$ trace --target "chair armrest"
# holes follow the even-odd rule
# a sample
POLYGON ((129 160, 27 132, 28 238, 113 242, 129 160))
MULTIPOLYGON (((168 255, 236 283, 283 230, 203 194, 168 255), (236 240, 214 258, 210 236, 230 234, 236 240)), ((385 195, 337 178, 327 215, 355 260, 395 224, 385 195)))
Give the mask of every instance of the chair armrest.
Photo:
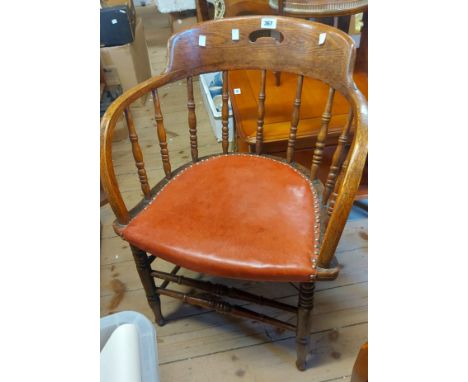
POLYGON ((100 175, 103 188, 108 197, 108 201, 117 218, 119 225, 126 225, 130 220, 130 215, 128 209, 123 200, 118 184, 114 169, 112 158, 112 141, 114 129, 119 118, 132 103, 143 95, 168 83, 177 79, 178 73, 165 73, 159 76, 156 76, 145 81, 126 91, 112 103, 106 111, 101 120, 101 142, 100 175))
POLYGON ((366 160, 368 151, 368 117, 367 102, 361 92, 355 87, 353 91, 350 95, 350 99, 353 106, 356 117, 356 132, 348 157, 348 165, 344 171, 341 184, 338 190, 338 195, 334 207, 333 212, 328 223, 324 236, 318 260, 318 267, 327 268, 334 255, 354 201, 354 198, 359 186, 366 160))

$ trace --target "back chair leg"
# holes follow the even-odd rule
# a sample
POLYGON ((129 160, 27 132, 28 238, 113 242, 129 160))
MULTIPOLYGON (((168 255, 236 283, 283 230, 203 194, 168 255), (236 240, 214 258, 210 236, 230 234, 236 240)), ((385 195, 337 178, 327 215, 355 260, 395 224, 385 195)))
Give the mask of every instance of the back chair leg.
POLYGON ((311 318, 313 306, 313 302, 315 283, 300 283, 298 308, 297 325, 296 342, 297 358, 296 365, 298 369, 302 371, 306 369, 306 361, 308 350, 311 326, 311 318))
POLYGON ((165 321, 162 315, 161 310, 160 296, 156 293, 157 289, 154 279, 151 275, 151 268, 148 256, 145 251, 131 245, 131 249, 139 276, 145 290, 147 299, 150 306, 154 314, 155 318, 155 322, 160 326, 164 325, 165 321))

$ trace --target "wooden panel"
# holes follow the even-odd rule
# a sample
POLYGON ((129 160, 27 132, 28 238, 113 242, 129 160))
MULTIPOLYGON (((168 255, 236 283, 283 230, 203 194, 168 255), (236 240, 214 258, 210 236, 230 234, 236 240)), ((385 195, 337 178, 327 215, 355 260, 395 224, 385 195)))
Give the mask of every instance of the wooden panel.
POLYGON ((325 81, 331 86, 350 95, 352 80, 350 75, 355 56, 355 44, 350 36, 332 27, 322 24, 284 17, 276 17, 276 33, 279 38, 264 35, 260 38, 253 38, 253 34, 261 30, 261 16, 251 16, 249 17, 220 19, 198 24, 173 36, 168 43, 168 63, 165 73, 171 73, 175 76, 193 76, 201 73, 221 70, 262 69, 300 74, 325 81), (232 40, 232 28, 239 29, 240 40, 232 40), (317 43, 322 32, 327 34, 326 42, 322 44, 317 43), (199 46, 199 36, 205 36, 205 45, 199 46))

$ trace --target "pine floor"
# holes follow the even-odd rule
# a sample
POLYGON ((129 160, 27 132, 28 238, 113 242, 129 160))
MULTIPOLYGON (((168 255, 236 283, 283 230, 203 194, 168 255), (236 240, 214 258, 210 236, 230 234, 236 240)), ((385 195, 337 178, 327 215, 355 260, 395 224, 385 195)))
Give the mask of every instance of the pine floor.
MULTIPOLYGON (((162 297, 163 314, 171 321, 163 327, 156 327, 161 382, 176 381, 203 381, 207 382, 254 381, 260 382, 293 381, 349 381, 353 363, 360 347, 367 339, 367 213, 354 208, 337 251, 337 257, 343 268, 337 281, 318 283, 316 292, 309 367, 304 373, 295 369, 295 342, 293 333, 280 331, 262 323, 223 316, 215 312, 184 305, 173 299, 162 297)), ((111 225, 114 217, 108 205, 101 208, 101 316, 124 310, 138 311, 153 320, 127 244, 114 234, 111 225)), ((162 108, 168 133, 170 154, 173 169, 190 160, 186 107, 186 89, 183 83, 175 83, 160 91, 162 108)), ((151 186, 164 176, 154 126, 152 103, 148 100, 146 105, 136 106, 133 110, 151 186)), ((166 59, 166 43, 170 30, 167 16, 156 13, 153 6, 137 7, 137 14, 143 18, 153 75, 162 72, 166 59)), ((132 206, 142 197, 128 139, 121 129, 114 145, 114 158, 117 175, 127 205, 132 206)), ((221 148, 214 138, 199 90, 197 81, 194 85, 197 115, 199 151, 201 156, 219 152, 221 148)), ((233 280, 229 284, 292 304, 297 303, 297 291, 288 284, 242 282, 233 280)), ((294 318, 292 314, 266 308, 261 311, 292 322, 294 318)), ((154 266, 162 270, 170 270, 173 266, 157 259, 154 266)), ((200 277, 192 272, 185 270, 179 274, 200 277)))

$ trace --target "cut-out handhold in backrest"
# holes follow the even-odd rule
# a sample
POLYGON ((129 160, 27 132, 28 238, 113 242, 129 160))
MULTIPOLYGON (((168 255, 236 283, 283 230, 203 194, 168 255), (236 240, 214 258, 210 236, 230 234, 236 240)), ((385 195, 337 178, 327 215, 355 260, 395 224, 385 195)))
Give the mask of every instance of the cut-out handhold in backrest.
POLYGON ((282 33, 276 30, 270 29, 260 29, 262 30, 257 30, 250 33, 249 36, 249 41, 254 43, 257 39, 262 38, 271 38, 275 39, 279 44, 283 41, 284 37, 282 33))

